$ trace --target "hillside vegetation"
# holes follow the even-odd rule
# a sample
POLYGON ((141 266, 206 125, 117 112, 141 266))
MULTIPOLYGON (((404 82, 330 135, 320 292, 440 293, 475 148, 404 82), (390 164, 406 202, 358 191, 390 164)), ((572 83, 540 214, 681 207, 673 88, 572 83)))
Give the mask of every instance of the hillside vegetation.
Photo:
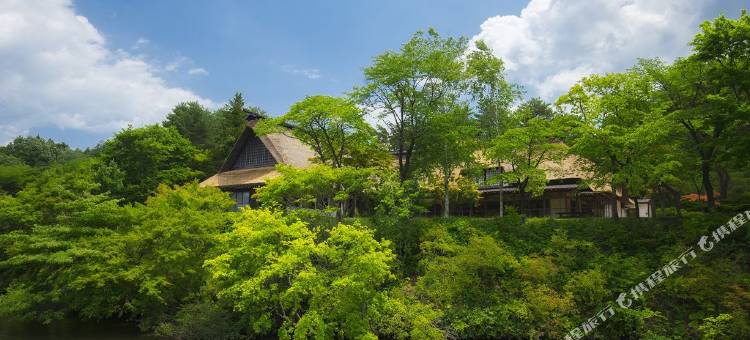
POLYGON ((443 37, 433 30, 415 33, 399 50, 380 53, 364 71, 364 83, 342 97, 309 96, 292 105, 288 113, 271 118, 256 108, 248 108, 239 92, 224 106, 213 111, 194 103, 179 103, 162 124, 125 128, 106 141, 83 152, 42 137, 20 137, 0 148, 0 319, 51 323, 61 319, 125 321, 137 324, 143 331, 177 339, 241 339, 245 338, 316 339, 530 339, 575 338, 585 323, 587 336, 596 339, 750 339, 750 224, 750 178, 748 156, 750 122, 750 17, 744 11, 736 20, 722 16, 703 24, 691 44, 692 54, 674 61, 640 60, 625 72, 586 76, 552 105, 538 98, 523 99, 523 89, 505 80, 503 63, 481 40, 471 46, 465 37, 443 37), (309 169, 277 164, 278 175, 254 191, 253 204, 239 209, 227 193, 197 183, 217 171, 246 125, 251 111, 257 134, 287 133, 306 143, 315 154, 309 169), (591 174, 581 186, 610 187, 609 199, 650 198, 656 207, 656 218, 529 219, 517 212, 544 193, 549 178, 540 165, 569 158, 580 159, 580 170, 591 174), (481 196, 475 176, 499 164, 510 165, 489 182, 512 185, 522 203, 493 218, 451 217, 458 205, 475 207, 481 196), (593 327, 590 322, 605 307, 612 306, 611 317, 593 327), (641 284, 669 268, 655 287, 641 284), (367 124, 366 116, 382 118, 379 127, 367 124), (691 192, 695 200, 680 199, 691 192))

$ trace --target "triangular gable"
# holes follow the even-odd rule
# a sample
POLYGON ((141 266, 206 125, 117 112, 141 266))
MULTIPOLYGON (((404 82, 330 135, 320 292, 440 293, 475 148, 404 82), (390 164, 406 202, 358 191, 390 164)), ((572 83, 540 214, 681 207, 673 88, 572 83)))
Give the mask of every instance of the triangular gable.
POLYGON ((258 137, 254 132, 251 127, 247 126, 233 147, 221 168, 220 172, 242 169, 266 167, 270 167, 283 161, 270 150, 268 142, 262 137, 258 137))

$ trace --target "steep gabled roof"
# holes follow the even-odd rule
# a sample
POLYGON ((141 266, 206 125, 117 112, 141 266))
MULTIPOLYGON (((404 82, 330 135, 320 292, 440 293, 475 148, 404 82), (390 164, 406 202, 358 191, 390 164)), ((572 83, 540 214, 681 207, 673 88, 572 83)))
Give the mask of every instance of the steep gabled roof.
MULTIPOLYGON (((248 116, 248 123, 225 160, 218 173, 201 182, 201 186, 216 186, 226 188, 251 186, 265 183, 267 179, 273 178, 279 175, 275 168, 270 166, 252 168, 238 169, 233 168, 238 158, 250 139, 256 137, 254 129, 255 124, 259 118, 248 116)), ((306 168, 311 165, 310 159, 315 157, 315 153, 304 143, 286 133, 274 133, 266 135, 257 136, 278 164, 287 164, 295 167, 306 168)))

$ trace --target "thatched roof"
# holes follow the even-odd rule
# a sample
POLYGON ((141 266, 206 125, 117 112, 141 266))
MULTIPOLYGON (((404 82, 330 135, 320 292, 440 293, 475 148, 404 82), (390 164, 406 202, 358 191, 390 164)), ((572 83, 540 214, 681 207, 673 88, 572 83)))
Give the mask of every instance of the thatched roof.
MULTIPOLYGON (((269 179, 280 176, 274 167, 270 166, 256 168, 234 169, 233 167, 248 139, 255 137, 254 126, 259 118, 250 117, 247 126, 235 144, 218 173, 201 182, 200 186, 215 186, 227 189, 234 188, 245 188, 264 184, 269 179)), ((311 166, 311 159, 316 156, 311 148, 289 134, 290 130, 282 133, 274 133, 258 137, 274 158, 277 164, 286 164, 300 168, 306 168, 311 166)), ((592 180, 593 174, 585 170, 586 166, 585 161, 571 154, 559 162, 548 161, 541 163, 540 168, 544 170, 548 181, 570 179, 592 180)), ((589 184, 590 189, 595 192, 611 192, 609 185, 597 186, 589 184)), ((475 156, 487 167, 498 166, 490 162, 478 151, 475 156)), ((507 171, 512 170, 512 165, 503 163, 502 167, 507 171)), ((456 169, 455 175, 460 174, 460 169, 456 169)))
POLYGON ((272 154, 278 163, 286 164, 301 168, 308 168, 311 164, 310 159, 317 156, 311 148, 297 139, 285 133, 274 133, 263 136, 260 136, 260 138, 272 154))
MULTIPOLYGON (((200 183, 201 186, 215 186, 227 189, 232 188, 244 188, 259 185, 270 179, 280 175, 274 167, 261 167, 237 169, 233 168, 248 140, 255 137, 254 127, 257 119, 249 119, 247 126, 240 137, 235 143, 219 172, 200 183)), ((258 137, 274 158, 277 164, 286 164, 305 169, 311 165, 310 159, 315 157, 315 153, 304 143, 286 133, 274 133, 258 137)))
POLYGON ((217 173, 200 183, 201 186, 212 186, 226 188, 233 188, 231 187, 241 188, 255 186, 262 184, 269 179, 277 177, 281 174, 273 167, 265 167, 263 168, 252 168, 235 170, 217 173))
MULTIPOLYGON (((574 155, 569 155, 560 161, 544 161, 539 166, 540 169, 544 170, 547 181, 570 179, 579 179, 590 182, 594 179, 594 174, 586 170, 587 166, 586 160, 580 158, 574 155)), ((611 188, 608 184, 598 185, 590 183, 588 185, 591 190, 595 192, 611 192, 611 188)), ((475 155, 480 162, 489 168, 498 166, 487 160, 479 150, 475 155)), ((512 171, 513 166, 509 163, 501 163, 502 168, 506 171, 512 171)))

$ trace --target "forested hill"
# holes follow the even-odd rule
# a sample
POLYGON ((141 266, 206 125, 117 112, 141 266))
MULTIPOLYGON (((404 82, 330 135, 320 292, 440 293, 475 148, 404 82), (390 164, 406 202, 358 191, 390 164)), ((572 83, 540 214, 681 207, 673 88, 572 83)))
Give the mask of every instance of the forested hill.
POLYGON ((19 137, 0 148, 0 319, 49 323, 61 320, 102 320, 133 323, 145 333, 180 339, 296 338, 545 339, 586 336, 599 339, 750 338, 750 176, 747 159, 750 134, 750 17, 744 11, 736 20, 722 16, 703 24, 691 43, 692 53, 672 61, 642 59, 623 72, 584 76, 554 103, 524 96, 524 90, 506 80, 504 64, 484 42, 440 35, 434 30, 416 33, 398 49, 377 55, 363 71, 365 81, 345 96, 308 96, 280 116, 268 117, 260 108, 248 108, 240 93, 215 111, 194 103, 180 103, 159 124, 125 128, 100 144, 84 151, 41 137, 19 137), (655 217, 642 219, 615 214, 610 218, 530 218, 509 204, 500 218, 452 217, 451 205, 476 206, 481 198, 476 173, 493 168, 497 174, 488 181, 508 184, 524 202, 541 196, 549 183, 543 164, 556 163, 575 157, 580 171, 592 175, 580 184, 604 188, 600 193, 625 205, 640 197, 654 202, 655 217), (308 169, 278 163, 277 176, 254 188, 253 204, 240 208, 227 192, 197 184, 217 171, 246 125, 248 113, 260 119, 254 129, 260 135, 284 133, 306 144, 315 154, 308 169), (366 119, 375 117, 382 122, 373 128, 366 119))

